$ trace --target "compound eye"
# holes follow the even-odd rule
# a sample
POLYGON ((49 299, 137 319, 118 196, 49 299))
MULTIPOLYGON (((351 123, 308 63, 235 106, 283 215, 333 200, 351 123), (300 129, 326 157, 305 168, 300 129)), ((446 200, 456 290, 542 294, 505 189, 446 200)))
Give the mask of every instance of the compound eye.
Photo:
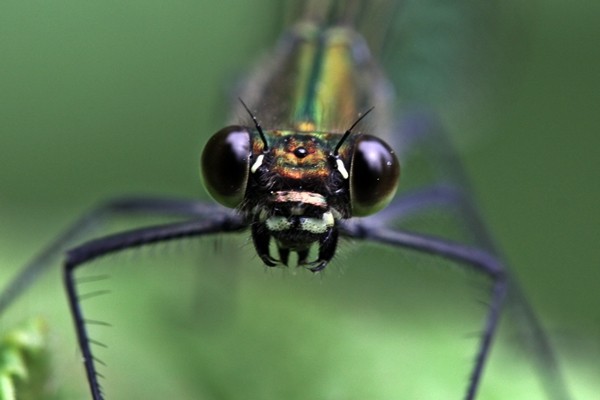
POLYGON ((355 140, 350 176, 350 191, 352 212, 352 216, 366 216, 374 213, 385 207, 392 199, 397 189, 400 173, 400 165, 393 151, 387 143, 376 137, 368 135, 362 135, 355 140))
POLYGON ((205 187, 215 200, 226 207, 234 208, 240 205, 244 198, 246 189, 249 172, 250 146, 250 134, 246 128, 239 126, 229 126, 220 130, 210 138, 204 148, 201 158, 201 171, 205 187))

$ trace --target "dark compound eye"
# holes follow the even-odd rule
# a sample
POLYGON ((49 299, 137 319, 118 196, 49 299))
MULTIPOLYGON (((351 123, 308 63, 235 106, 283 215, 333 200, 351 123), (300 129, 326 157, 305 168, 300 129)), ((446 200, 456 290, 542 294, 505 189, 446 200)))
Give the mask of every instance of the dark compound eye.
POLYGON ((350 177, 350 188, 352 216, 364 216, 372 214, 384 208, 392 199, 397 189, 400 173, 400 166, 393 150, 383 141, 375 136, 363 135, 356 139, 351 166, 350 177))
POLYGON ((229 126, 220 130, 211 137, 205 146, 201 158, 201 171, 205 187, 215 200, 226 207, 234 208, 240 205, 244 198, 249 172, 250 144, 250 135, 246 128, 239 126, 229 126))

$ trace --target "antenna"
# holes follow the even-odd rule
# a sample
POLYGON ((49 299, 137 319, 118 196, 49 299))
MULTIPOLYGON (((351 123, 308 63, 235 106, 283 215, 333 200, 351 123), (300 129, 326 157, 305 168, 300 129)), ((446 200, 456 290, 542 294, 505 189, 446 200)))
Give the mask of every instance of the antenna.
POLYGON ((336 146, 334 150, 333 155, 337 157, 338 155, 339 150, 344 142, 349 136, 350 135, 353 128, 365 117, 375 108, 373 107, 369 109, 356 120, 344 134, 336 146))
POLYGON ((238 99, 252 119, 256 128, 257 129, 261 139, 263 141, 264 147, 263 151, 268 151, 269 147, 265 136, 261 126, 260 125, 255 116, 250 110, 241 98, 238 98, 238 99))

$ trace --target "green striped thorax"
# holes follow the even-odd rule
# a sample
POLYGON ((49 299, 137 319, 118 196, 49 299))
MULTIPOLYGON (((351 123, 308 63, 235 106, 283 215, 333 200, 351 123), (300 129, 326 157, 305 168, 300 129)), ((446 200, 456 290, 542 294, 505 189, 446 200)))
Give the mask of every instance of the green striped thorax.
MULTIPOLYGON (((342 219, 373 214, 387 205, 395 194, 400 174, 400 166, 393 150, 381 138, 351 131, 370 111, 360 114, 369 108, 367 104, 380 106, 381 100, 373 87, 378 87, 381 76, 369 57, 363 39, 352 29, 301 24, 293 30, 279 47, 267 76, 255 77, 261 84, 249 83, 248 96, 259 104, 264 104, 268 113, 265 117, 270 126, 286 126, 282 129, 262 129, 255 116, 242 104, 254 121, 254 127, 234 125, 223 128, 211 137, 204 148, 201 160, 201 169, 205 185, 212 197, 222 205, 239 210, 250 222, 253 242, 257 252, 265 264, 272 266, 282 263, 287 265, 290 252, 298 253, 298 264, 314 271, 322 270, 334 256, 338 237, 336 222, 342 219), (309 250, 318 243, 318 254, 315 260, 309 261, 309 250), (278 260, 270 254, 270 244, 273 239, 278 250, 278 260)), ((375 111, 370 117, 380 118, 375 111)))

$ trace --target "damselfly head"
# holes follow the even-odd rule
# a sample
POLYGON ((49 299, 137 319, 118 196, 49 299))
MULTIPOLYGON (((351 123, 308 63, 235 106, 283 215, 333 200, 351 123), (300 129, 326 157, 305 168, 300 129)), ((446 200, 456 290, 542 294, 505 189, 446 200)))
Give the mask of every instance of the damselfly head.
POLYGON ((373 214, 386 206, 395 194, 400 174, 400 166, 393 150, 381 139, 367 134, 345 134, 291 130, 264 130, 234 125, 221 129, 209 139, 202 154, 201 168, 206 188, 213 198, 226 207, 236 208, 252 222, 252 236, 258 254, 267 265, 286 264, 290 250, 298 253, 298 263, 314 270, 321 270, 334 255, 337 242, 336 220, 373 214), (307 261, 310 246, 319 244, 318 259, 312 263, 307 261), (271 239, 275 240, 279 253, 279 260, 272 257, 269 248, 271 239))

